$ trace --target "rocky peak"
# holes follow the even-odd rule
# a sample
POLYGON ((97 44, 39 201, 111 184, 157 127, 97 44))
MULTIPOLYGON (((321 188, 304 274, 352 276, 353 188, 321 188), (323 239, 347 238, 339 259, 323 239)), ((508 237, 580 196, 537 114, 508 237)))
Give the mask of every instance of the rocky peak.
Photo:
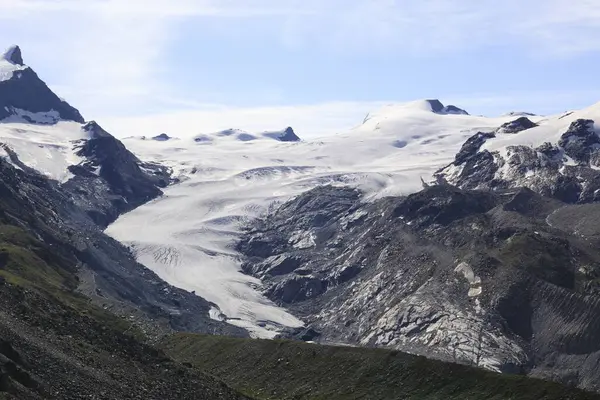
MULTIPOLYGON (((446 182, 464 189, 502 189, 520 187, 527 187, 538 193, 569 203, 584 203, 600 201, 600 138, 594 129, 594 121, 589 119, 576 119, 555 143, 546 142, 535 148, 531 146, 516 144, 507 146, 501 150, 491 152, 486 149, 481 150, 481 146, 487 139, 495 137, 495 133, 479 133, 468 139, 456 157, 455 161, 435 174, 437 182, 446 182)), ((518 127, 522 127, 528 122, 521 120, 518 127)))
POLYGON ((20 47, 16 45, 13 45, 6 50, 3 56, 3 59, 13 64, 24 66, 24 62, 22 56, 20 47))
POLYGON ((446 106, 437 99, 429 99, 425 101, 431 106, 431 110, 435 113, 440 114, 451 114, 468 115, 468 112, 453 105, 446 106))
POLYGON ((167 141, 171 139, 172 138, 165 133, 162 133, 162 134, 152 137, 153 140, 158 141, 167 141))
POLYGON ((284 133, 280 138, 281 141, 300 141, 300 138, 296 135, 294 131, 291 127, 287 127, 284 132, 284 133))
POLYGON ((538 125, 526 117, 522 116, 512 121, 506 123, 502 125, 496 132, 503 133, 508 133, 512 134, 520 132, 538 126, 538 125))
POLYGON ((264 132, 262 136, 280 141, 285 142, 296 142, 301 140, 295 133, 291 127, 287 127, 284 131, 264 132))
POLYGON ((0 69, 0 121, 10 117, 21 119, 31 123, 55 123, 59 120, 72 121, 82 123, 86 122, 79 111, 57 96, 38 76, 30 67, 24 65, 20 47, 12 46, 2 55, 3 64, 0 69))
POLYGON ((479 132, 469 138, 463 145, 460 150, 455 157, 455 164, 460 164, 472 157, 478 153, 480 148, 485 142, 487 140, 495 137, 495 134, 492 132, 479 132))
POLYGON ((82 129, 89 134, 91 139, 94 139, 104 137, 113 137, 109 133, 102 128, 96 121, 90 121, 83 126, 82 129))
POLYGON ((585 163, 589 162, 590 156, 593 152, 596 152, 600 144, 600 139, 594 129, 594 121, 586 119, 579 119, 573 122, 572 122, 567 131, 563 134, 557 144, 564 149, 565 153, 576 161, 585 163))

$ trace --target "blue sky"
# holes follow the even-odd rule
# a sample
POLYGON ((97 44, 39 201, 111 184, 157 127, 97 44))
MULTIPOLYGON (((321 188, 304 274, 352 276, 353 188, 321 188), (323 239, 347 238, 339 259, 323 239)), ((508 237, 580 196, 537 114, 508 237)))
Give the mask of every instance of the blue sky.
POLYGON ((267 129, 296 124, 310 132, 328 132, 357 124, 365 113, 386 103, 433 97, 468 109, 471 113, 493 115, 516 109, 551 114, 600 102, 600 84, 596 74, 600 59, 600 2, 595 0, 476 0, 63 0, 0 0, 0 34, 7 42, 21 44, 26 61, 60 94, 81 110, 85 117, 107 122, 120 129, 119 121, 155 120, 157 127, 169 129, 175 121, 205 130, 233 125, 248 129, 267 129))

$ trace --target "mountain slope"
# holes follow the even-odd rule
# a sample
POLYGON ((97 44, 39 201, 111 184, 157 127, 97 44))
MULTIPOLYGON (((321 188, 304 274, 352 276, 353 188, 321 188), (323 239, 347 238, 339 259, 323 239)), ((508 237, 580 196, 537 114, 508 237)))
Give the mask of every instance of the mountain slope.
MULTIPOLYGON (((137 330, 127 321, 116 317, 99 308, 93 306, 82 296, 47 285, 42 281, 35 282, 35 275, 26 275, 26 280, 19 271, 15 271, 0 281, 0 398, 19 399, 135 399, 139 398, 229 400, 246 399, 214 378, 172 361, 162 353, 142 343, 139 331, 138 338, 131 336, 137 330)), ((33 258, 39 258, 22 247, 18 255, 33 258)), ((15 256, 17 246, 13 245, 13 249, 8 252, 10 258, 15 256)), ((5 252, 7 243, 1 240, 0 247, 5 252)), ((0 226, 0 231, 5 232, 6 226, 0 226)), ((13 259, 11 268, 17 268, 13 259)), ((50 262, 49 267, 57 267, 50 262)), ((40 274, 39 279, 46 278, 40 274)))
POLYGON ((600 267, 597 230, 590 220, 586 233, 573 229, 599 212, 598 204, 585 210, 543 197, 525 188, 495 192, 465 191, 441 184, 407 197, 392 197, 365 203, 353 189, 325 187, 308 192, 285 204, 249 229, 238 248, 248 257, 243 270, 264 280, 266 295, 306 321, 313 332, 307 340, 388 347, 504 372, 525 373, 597 390, 600 372, 595 366, 600 353, 597 344, 600 338, 597 277, 600 267))
POLYGON ((361 125, 349 132, 313 141, 283 142, 272 140, 238 140, 245 132, 233 129, 216 134, 159 142, 130 137, 122 140, 126 146, 141 157, 169 167, 181 182, 165 189, 165 195, 121 217, 106 230, 109 235, 133 248, 139 261, 170 283, 194 291, 217 305, 213 315, 248 329, 256 336, 271 337, 286 326, 297 327, 303 323, 277 306, 260 294, 260 281, 241 272, 242 256, 233 249, 241 234, 241 227, 270 208, 315 187, 325 184, 347 185, 359 187, 375 197, 418 190, 421 186, 420 176, 428 178, 441 166, 451 161, 465 139, 480 129, 493 129, 514 118, 488 118, 434 111, 429 100, 401 105, 389 106, 372 115, 361 125))
POLYGON ((162 344, 168 354, 179 360, 188 362, 221 377, 232 386, 261 400, 278 400, 291 399, 302 400, 333 399, 346 400, 354 399, 389 400, 403 399, 444 400, 498 400, 502 399, 521 400, 537 400, 598 399, 600 395, 588 393, 551 383, 520 377, 501 375, 459 365, 444 363, 397 352, 373 349, 321 346, 286 341, 246 340, 179 334, 165 340, 162 344))
MULTIPOLYGON (((172 182, 168 169, 156 164, 142 162, 119 141, 94 122, 84 124, 74 121, 58 120, 45 124, 22 121, 16 122, 13 116, 0 122, 0 222, 19 227, 40 240, 53 244, 71 261, 68 270, 77 289, 87 295, 98 305, 109 308, 117 314, 130 316, 133 321, 152 331, 152 336, 173 329, 183 329, 202 332, 225 332, 235 335, 246 335, 242 330, 209 318, 210 303, 194 294, 170 286, 135 261, 128 249, 103 234, 101 230, 118 216, 162 194, 160 188, 172 182)), ((19 49, 15 48, 5 54, 4 61, 21 72, 22 62, 19 49)), ((34 116, 36 99, 32 99, 31 109, 25 110, 34 116)), ((23 81, 22 83, 37 87, 39 82, 23 81)))
POLYGON ((600 268, 596 226, 597 204, 572 206, 596 201, 598 179, 596 162, 599 141, 592 118, 600 118, 597 105, 580 112, 534 121, 520 118, 472 135, 454 157, 454 162, 437 173, 438 184, 412 195, 374 200, 372 193, 360 193, 353 189, 325 187, 306 192, 249 226, 237 249, 247 256, 243 270, 263 281, 263 294, 304 320, 310 329, 288 330, 285 336, 328 342, 390 347, 503 372, 523 373, 598 390, 599 323, 597 278, 600 268))

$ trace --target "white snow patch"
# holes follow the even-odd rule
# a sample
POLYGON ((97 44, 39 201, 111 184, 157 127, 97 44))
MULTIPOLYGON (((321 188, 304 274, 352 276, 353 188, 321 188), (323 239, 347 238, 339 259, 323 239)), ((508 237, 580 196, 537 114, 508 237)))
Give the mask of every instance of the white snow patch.
POLYGON ((27 66, 15 64, 7 60, 6 54, 4 57, 0 57, 0 82, 12 79, 15 73, 30 68, 27 66))
POLYGON ((75 146, 77 141, 88 138, 88 134, 81 129, 81 124, 74 122, 60 121, 52 125, 37 125, 21 122, 13 122, 9 121, 0 123, 0 142, 4 143, 10 147, 24 164, 53 179, 64 182, 71 178, 72 174, 68 170, 69 166, 78 164, 84 160, 77 156, 75 146))
POLYGON ((469 282, 470 288, 468 294, 469 297, 475 297, 479 296, 482 292, 482 282, 480 277, 475 275, 473 270, 470 265, 464 262, 462 262, 455 268, 455 272, 463 275, 465 279, 469 282))

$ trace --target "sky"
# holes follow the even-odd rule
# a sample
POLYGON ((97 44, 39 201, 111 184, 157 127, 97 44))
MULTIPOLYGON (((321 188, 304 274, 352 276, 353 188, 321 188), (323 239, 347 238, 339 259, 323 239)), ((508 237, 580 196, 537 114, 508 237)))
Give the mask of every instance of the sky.
POLYGON ((497 115, 511 110, 550 114, 583 107, 600 101, 600 81, 597 77, 600 55, 600 0, 305 0, 0 0, 0 33, 5 45, 20 44, 25 61, 62 97, 79 109, 87 120, 94 119, 121 135, 136 130, 201 132, 235 127, 250 130, 282 129, 291 124, 301 137, 342 131, 361 122, 365 114, 386 104, 436 97, 446 104, 454 104, 474 114, 497 115))

